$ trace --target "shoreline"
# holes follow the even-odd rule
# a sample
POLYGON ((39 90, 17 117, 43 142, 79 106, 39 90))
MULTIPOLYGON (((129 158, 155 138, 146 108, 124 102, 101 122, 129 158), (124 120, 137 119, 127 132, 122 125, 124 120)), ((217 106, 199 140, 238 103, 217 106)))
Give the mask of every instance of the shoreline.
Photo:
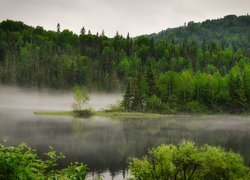
MULTIPOLYGON (((138 112, 127 112, 109 111, 103 111, 99 110, 101 111, 90 111, 90 116, 95 116, 112 117, 128 117, 139 118, 143 117, 152 118, 156 118, 166 116, 165 114, 150 113, 138 112)), ((70 116, 81 117, 85 117, 83 116, 78 116, 76 112, 72 111, 36 111, 32 112, 36 115, 43 116, 70 116)))
POLYGON ((142 118, 157 118, 172 115, 235 115, 246 116, 250 116, 249 112, 237 113, 220 112, 214 113, 215 112, 205 113, 187 113, 187 112, 172 114, 161 114, 157 113, 139 112, 130 112, 114 111, 110 111, 100 110, 94 111, 93 110, 89 112, 89 115, 85 116, 80 116, 76 113, 78 112, 70 111, 34 111, 33 114, 40 116, 64 116, 83 117, 97 116, 110 117, 123 117, 142 118))

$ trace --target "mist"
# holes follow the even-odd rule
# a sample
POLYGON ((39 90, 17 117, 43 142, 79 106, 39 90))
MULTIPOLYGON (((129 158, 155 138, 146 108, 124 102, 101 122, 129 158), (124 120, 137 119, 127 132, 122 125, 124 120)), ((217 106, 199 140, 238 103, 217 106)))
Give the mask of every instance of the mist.
MULTIPOLYGON (((228 150, 231 149, 241 154, 245 159, 246 163, 250 164, 250 158, 249 153, 250 145, 245 143, 250 141, 250 125, 249 116, 229 115, 189 115, 185 114, 179 115, 167 115, 157 118, 149 118, 109 117, 93 116, 86 118, 82 118, 67 116, 41 116, 33 114, 34 111, 41 110, 72 110, 71 106, 74 101, 72 92, 53 91, 48 89, 40 90, 12 87, 6 87, 0 86, 0 138, 5 137, 9 138, 8 145, 17 145, 24 142, 37 150, 38 156, 49 150, 49 146, 52 146, 57 152, 61 152, 67 157, 59 162, 59 166, 65 167, 71 162, 76 161, 86 163, 89 168, 89 180, 100 175, 105 179, 122 179, 127 166, 127 160, 131 157, 143 157, 149 148, 156 147, 162 144, 176 144, 184 139, 193 141, 199 145, 205 144, 222 146, 228 150)), ((98 93, 90 92, 90 101, 85 107, 91 107, 97 109, 107 108, 111 105, 122 99, 122 94, 117 93, 113 94, 98 93)))
MULTIPOLYGON (((73 94, 72 92, 65 92, 47 89, 42 90, 14 87, 0 86, 0 109, 14 109, 39 110, 72 110, 72 105, 74 101, 73 94)), ((112 105, 116 104, 122 100, 122 93, 111 93, 113 94, 105 93, 89 92, 89 97, 90 99, 88 103, 84 105, 84 108, 92 108, 98 110, 108 108, 112 105)))

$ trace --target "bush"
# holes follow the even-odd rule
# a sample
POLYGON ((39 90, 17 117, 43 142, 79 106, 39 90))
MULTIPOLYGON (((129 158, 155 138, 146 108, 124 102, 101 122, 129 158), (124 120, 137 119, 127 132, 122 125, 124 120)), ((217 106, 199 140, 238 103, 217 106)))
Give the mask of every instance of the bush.
POLYGON ((198 113, 207 112, 207 107, 199 102, 197 101, 193 101, 189 102, 186 104, 184 110, 185 108, 185 111, 192 113, 198 113))
POLYGON ((123 106, 121 102, 117 102, 116 104, 111 104, 108 109, 105 110, 105 112, 120 112, 124 111, 124 110, 123 106))
POLYGON ((92 114, 92 110, 90 109, 86 109, 82 110, 74 110, 75 116, 78 117, 90 117, 92 114))
POLYGON ((74 92, 74 98, 75 102, 73 103, 72 107, 74 111, 78 111, 82 110, 82 106, 89 101, 89 97, 86 87, 82 86, 77 86, 73 88, 74 92))
POLYGON ((161 101, 157 96, 154 95, 152 96, 151 97, 147 99, 147 103, 146 108, 147 106, 147 111, 156 112, 162 112, 163 107, 161 101))
POLYGON ((16 147, 6 146, 0 143, 0 179, 12 180, 19 179, 80 179, 85 179, 87 171, 87 166, 81 163, 75 163, 71 164, 68 168, 54 171, 57 164, 56 163, 58 159, 65 158, 61 153, 57 154, 51 147, 51 150, 45 154, 47 158, 44 160, 40 159, 34 150, 26 144, 22 143, 16 147))
POLYGON ((167 179, 171 180, 178 179, 206 179, 210 180, 219 179, 249 179, 249 168, 244 165, 243 158, 239 155, 230 151, 231 152, 225 152, 223 148, 206 145, 200 147, 196 146, 193 142, 184 141, 176 146, 172 145, 162 145, 157 148, 150 150, 147 156, 141 159, 135 158, 130 161, 129 168, 134 179, 145 179, 143 180, 160 179, 158 180, 167 179))

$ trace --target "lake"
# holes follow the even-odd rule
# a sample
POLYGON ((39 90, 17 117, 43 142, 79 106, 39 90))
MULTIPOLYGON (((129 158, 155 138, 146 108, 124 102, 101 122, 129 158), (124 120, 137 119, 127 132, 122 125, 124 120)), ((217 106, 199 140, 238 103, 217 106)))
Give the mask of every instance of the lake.
MULTIPOLYGON (((240 153, 245 159, 247 164, 250 165, 250 116, 228 115, 169 115, 158 118, 148 118, 144 119, 136 118, 114 118, 93 116, 89 118, 76 118, 64 116, 37 116, 33 114, 34 109, 46 109, 46 102, 50 106, 66 109, 69 108, 70 101, 66 101, 65 96, 57 97, 53 96, 53 101, 49 101, 50 98, 46 96, 39 97, 33 94, 29 97, 21 93, 15 96, 8 96, 9 94, 0 93, 0 137, 6 136, 9 137, 9 144, 14 145, 25 142, 37 150, 39 154, 49 150, 49 146, 53 146, 55 150, 63 153, 67 157, 59 162, 60 167, 66 166, 70 161, 78 161, 86 163, 90 169, 88 176, 89 180, 100 175, 103 179, 126 179, 129 175, 126 169, 129 157, 141 157, 146 154, 148 149, 164 143, 178 144, 182 139, 192 140, 201 146, 205 143, 212 145, 219 145, 224 147, 228 150, 232 149, 236 152, 240 153), (21 98, 25 96, 26 100, 21 98)), ((112 95, 102 95, 94 102, 100 105, 105 101, 105 97, 112 97, 112 95)))
POLYGON ((179 142, 183 139, 192 140, 201 145, 205 143, 212 145, 219 145, 238 152, 244 156, 248 165, 250 162, 250 129, 250 121, 249 117, 229 115, 215 115, 211 116, 199 115, 194 116, 188 115, 171 115, 155 119, 111 118, 94 116, 86 119, 69 117, 35 116, 32 112, 27 110, 1 109, 0 114, 0 137, 9 136, 9 143, 14 145, 22 142, 26 142, 38 151, 39 154, 48 150, 49 146, 53 146, 55 150, 62 152, 67 157, 59 163, 62 167, 71 161, 79 161, 87 163, 91 172, 88 177, 100 175, 104 178, 108 179, 112 176, 116 179, 122 179, 127 176, 126 168, 129 157, 141 157, 146 153, 148 148, 154 147, 163 143, 167 144, 171 143, 175 144, 179 142))

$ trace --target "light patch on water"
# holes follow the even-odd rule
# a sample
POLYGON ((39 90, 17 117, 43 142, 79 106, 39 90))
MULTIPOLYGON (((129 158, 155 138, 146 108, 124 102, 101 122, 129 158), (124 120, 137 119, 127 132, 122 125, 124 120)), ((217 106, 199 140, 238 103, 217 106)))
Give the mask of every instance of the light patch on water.
POLYGON ((116 173, 113 174, 108 171, 107 171, 100 173, 92 172, 88 173, 86 179, 88 180, 103 179, 107 179, 112 180, 110 179, 120 180, 124 180, 132 178, 132 177, 128 171, 120 171, 116 173))

